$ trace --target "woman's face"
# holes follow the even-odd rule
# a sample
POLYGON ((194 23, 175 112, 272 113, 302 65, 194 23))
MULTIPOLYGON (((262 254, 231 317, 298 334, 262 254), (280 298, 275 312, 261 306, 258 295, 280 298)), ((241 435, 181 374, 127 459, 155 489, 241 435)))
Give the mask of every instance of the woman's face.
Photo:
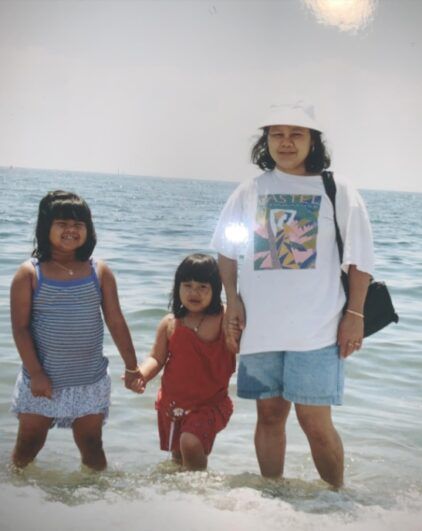
POLYGON ((298 175, 306 175, 305 160, 309 154, 312 144, 310 129, 297 126, 281 125, 275 126, 270 126, 268 134, 268 148, 270 156, 274 161, 278 169, 286 173, 298 175))

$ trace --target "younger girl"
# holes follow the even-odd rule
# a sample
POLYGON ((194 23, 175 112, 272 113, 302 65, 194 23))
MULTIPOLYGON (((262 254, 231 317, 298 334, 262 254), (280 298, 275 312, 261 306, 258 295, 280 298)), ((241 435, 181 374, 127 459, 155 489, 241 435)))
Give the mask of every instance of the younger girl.
POLYGON ((61 191, 47 193, 40 203, 36 231, 36 244, 31 259, 20 266, 13 280, 11 288, 11 316, 14 340, 23 363, 22 369, 17 379, 12 408, 19 418, 19 429, 12 459, 16 466, 24 467, 34 459, 43 446, 49 429, 55 424, 59 427, 72 427, 74 438, 81 453, 83 463, 92 469, 101 470, 107 465, 102 445, 102 425, 108 414, 110 399, 110 378, 107 372, 108 360, 103 354, 103 322, 100 309, 126 367, 125 384, 127 388, 136 387, 139 376, 136 357, 130 334, 120 308, 114 275, 103 261, 94 262, 90 257, 97 241, 89 207, 84 200, 72 193, 61 191))
POLYGON ((209 255, 194 254, 185 258, 176 271, 172 297, 172 313, 165 316, 158 326, 155 343, 149 357, 139 366, 145 383, 154 378, 164 365, 164 370, 156 403, 161 450, 171 450, 174 460, 190 470, 206 469, 207 457, 211 451, 216 434, 225 427, 233 411, 232 402, 228 395, 229 379, 235 368, 235 352, 228 350, 222 328, 224 308, 221 302, 222 285, 216 261, 209 255))

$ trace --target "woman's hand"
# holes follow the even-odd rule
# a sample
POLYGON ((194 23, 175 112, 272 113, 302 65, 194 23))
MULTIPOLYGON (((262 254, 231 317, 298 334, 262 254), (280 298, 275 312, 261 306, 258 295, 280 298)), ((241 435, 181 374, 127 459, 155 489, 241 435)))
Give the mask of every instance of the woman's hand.
POLYGON ((44 397, 50 399, 52 398, 52 385, 50 380, 46 374, 42 370, 34 374, 31 374, 31 392, 34 397, 44 397))
POLYGON ((227 348, 235 354, 239 351, 241 333, 245 327, 245 311, 243 302, 238 294, 237 296, 227 301, 227 306, 223 321, 223 328, 225 335, 227 348))
POLYGON ((337 342, 340 347, 340 354, 344 359, 356 350, 360 350, 362 344, 364 332, 364 303, 371 277, 368 273, 358 270, 356 265, 350 263, 348 272, 349 286, 348 302, 346 310, 340 322, 338 330, 337 342))
POLYGON ((360 350, 363 341, 364 327, 363 318, 359 316, 348 313, 345 313, 340 322, 338 330, 337 342, 340 348, 340 357, 346 358, 356 350, 360 350))

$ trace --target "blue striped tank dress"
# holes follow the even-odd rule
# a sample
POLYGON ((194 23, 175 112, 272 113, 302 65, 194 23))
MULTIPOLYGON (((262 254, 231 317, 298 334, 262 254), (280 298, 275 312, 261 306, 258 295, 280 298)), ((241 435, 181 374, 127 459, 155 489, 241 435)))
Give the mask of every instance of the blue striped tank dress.
POLYGON ((89 276, 81 279, 55 280, 45 277, 37 260, 32 260, 37 276, 37 288, 33 294, 31 324, 31 332, 39 360, 53 387, 53 396, 51 400, 44 397, 34 397, 31 392, 29 374, 24 365, 16 383, 11 410, 16 414, 23 413, 32 413, 53 418, 52 425, 56 424, 60 427, 69 427, 75 418, 100 413, 107 417, 110 403, 110 378, 107 372, 108 361, 103 352, 103 341, 104 327, 101 312, 101 292, 94 264, 91 259, 91 271, 89 276))

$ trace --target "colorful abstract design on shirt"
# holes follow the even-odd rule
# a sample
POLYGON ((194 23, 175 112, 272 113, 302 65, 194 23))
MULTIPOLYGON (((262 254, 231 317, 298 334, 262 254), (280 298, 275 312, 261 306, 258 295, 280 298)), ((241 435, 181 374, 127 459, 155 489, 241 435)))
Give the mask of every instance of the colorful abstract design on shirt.
POLYGON ((301 195, 273 194, 258 196, 256 223, 254 234, 254 270, 281 269, 310 269, 315 268, 316 258, 316 243, 318 231, 318 219, 321 202, 321 195, 301 195))

